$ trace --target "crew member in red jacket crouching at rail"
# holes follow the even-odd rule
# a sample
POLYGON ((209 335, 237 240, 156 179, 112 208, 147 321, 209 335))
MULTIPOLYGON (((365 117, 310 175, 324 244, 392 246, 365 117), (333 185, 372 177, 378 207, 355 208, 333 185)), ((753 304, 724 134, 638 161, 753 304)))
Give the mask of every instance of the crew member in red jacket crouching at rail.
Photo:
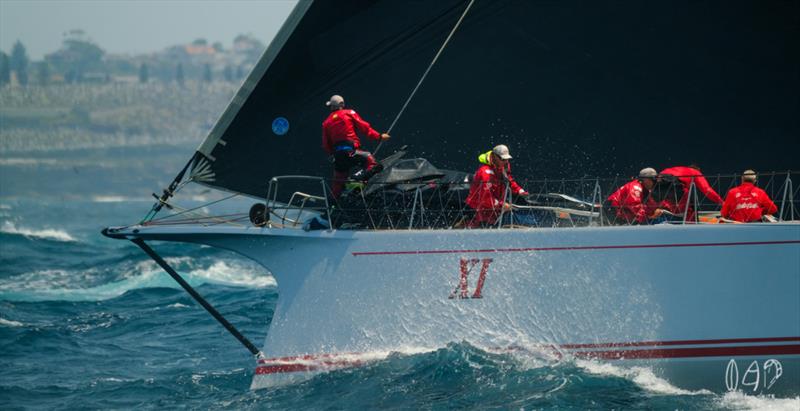
POLYGON ((360 150, 361 143, 358 135, 360 134, 374 140, 387 140, 391 137, 386 133, 378 133, 352 109, 346 109, 343 97, 334 94, 326 104, 330 108, 331 112, 322 125, 322 146, 326 153, 332 156, 334 161, 334 176, 332 186, 332 194, 334 198, 338 198, 351 171, 356 166, 362 167, 363 172, 359 179, 364 182, 382 169, 370 152, 360 150))
POLYGON ((498 218, 502 213, 511 211, 511 199, 506 197, 507 186, 513 195, 526 196, 528 193, 516 183, 511 174, 509 160, 512 158, 506 145, 497 145, 491 152, 481 155, 479 159, 483 164, 475 173, 466 202, 469 207, 475 210, 475 215, 468 224, 469 228, 474 228, 496 224, 498 218))
POLYGON ((703 194, 706 198, 719 205, 723 203, 722 199, 711 186, 701 172, 697 165, 691 165, 689 166, 680 166, 672 167, 662 170, 660 175, 671 175, 677 178, 683 185, 683 193, 681 197, 677 202, 673 200, 665 200, 661 206, 662 206, 673 214, 682 216, 686 212, 685 221, 693 221, 695 218, 695 210, 690 205, 687 209, 691 184, 693 183, 699 192, 703 194))
POLYGON ((621 187, 608 197, 606 207, 612 216, 612 221, 617 224, 646 224, 649 219, 658 217, 661 211, 657 208, 657 204, 650 194, 655 184, 657 173, 655 169, 647 167, 641 170, 637 179, 631 181, 621 187))
POLYGON ((765 191, 755 186, 757 176, 753 170, 746 170, 742 177, 742 184, 728 191, 723 205, 721 214, 725 218, 741 222, 757 222, 761 221, 763 215, 771 215, 778 211, 777 207, 765 191))

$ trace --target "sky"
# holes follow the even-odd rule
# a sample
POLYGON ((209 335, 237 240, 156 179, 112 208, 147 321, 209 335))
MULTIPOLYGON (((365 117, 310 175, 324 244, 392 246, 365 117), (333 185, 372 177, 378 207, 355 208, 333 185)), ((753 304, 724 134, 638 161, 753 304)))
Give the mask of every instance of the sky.
POLYGON ((118 54, 135 54, 159 51, 171 45, 188 43, 198 38, 205 38, 209 43, 220 42, 228 48, 237 34, 249 34, 268 44, 296 4, 296 0, 56 0, 0 0, 0 50, 10 54, 13 44, 18 40, 22 41, 31 60, 41 60, 44 55, 59 49, 65 32, 75 29, 82 29, 90 39, 108 53, 118 54))

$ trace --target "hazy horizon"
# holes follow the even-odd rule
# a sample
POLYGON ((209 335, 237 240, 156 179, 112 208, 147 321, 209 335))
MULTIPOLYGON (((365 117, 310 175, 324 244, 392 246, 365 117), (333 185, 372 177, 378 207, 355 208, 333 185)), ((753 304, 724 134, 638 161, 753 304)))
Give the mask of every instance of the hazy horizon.
POLYGON ((227 48, 238 34, 250 34, 267 45, 298 1, 294 0, 221 0, 191 1, 167 0, 162 1, 100 0, 0 0, 0 50, 10 54, 13 44, 18 40, 23 43, 31 60, 41 60, 44 55, 60 49, 64 33, 76 29, 84 30, 87 36, 107 53, 118 54, 139 54, 159 51, 171 45, 188 43, 199 38, 205 38, 209 43, 220 42, 227 48))

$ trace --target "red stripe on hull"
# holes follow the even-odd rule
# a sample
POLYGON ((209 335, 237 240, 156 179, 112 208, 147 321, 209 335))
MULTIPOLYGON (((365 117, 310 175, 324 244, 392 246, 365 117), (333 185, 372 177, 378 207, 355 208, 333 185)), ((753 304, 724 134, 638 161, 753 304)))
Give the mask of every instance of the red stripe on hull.
POLYGON ((261 365, 256 368, 255 373, 259 375, 292 372, 306 372, 327 369, 331 369, 362 366, 364 361, 327 361, 319 364, 305 364, 301 363, 269 365, 261 365))
POLYGON ((583 344, 563 344, 558 347, 568 349, 593 348, 635 347, 648 346, 661 346, 684 345, 698 345, 721 344, 752 343, 787 342, 796 341, 800 342, 800 336, 795 337, 752 338, 727 339, 711 340, 684 340, 662 341, 626 342, 604 343, 593 344, 589 343, 583 344))
POLYGON ((766 346, 713 347, 636 350, 579 351, 572 353, 575 357, 589 359, 644 359, 677 358, 718 357, 750 356, 763 355, 796 355, 800 354, 800 345, 768 345, 766 346))
POLYGON ((441 250, 390 251, 358 252, 353 252, 352 256, 398 255, 442 254, 485 253, 527 252, 534 251, 565 251, 588 250, 631 249, 664 248, 701 247, 736 246, 769 245, 794 244, 800 244, 800 241, 794 240, 789 240, 785 241, 742 242, 716 243, 698 243, 676 244, 657 244, 635 245, 590 246, 552 247, 503 248, 495 249, 441 250))
MULTIPOLYGON (((800 355, 800 343, 789 345, 770 345, 713 347, 673 348, 643 349, 639 350, 609 350, 575 351, 570 352, 574 357, 584 359, 622 360, 627 359, 667 359, 713 357, 767 356, 778 355, 800 355)), ((319 359, 336 357, 336 354, 321 354, 319 355, 307 355, 275 359, 259 360, 260 365, 256 368, 255 373, 259 375, 294 372, 307 372, 327 369, 362 366, 364 361, 357 360, 323 360, 317 363, 303 363, 269 364, 274 362, 313 361, 319 359)), ((574 344, 569 346, 583 348, 636 346, 646 344, 651 346, 684 344, 691 345, 722 343, 800 341, 800 337, 782 337, 780 338, 765 338, 714 340, 694 340, 632 343, 584 344, 574 344)), ((359 355, 351 353, 347 355, 359 355)))

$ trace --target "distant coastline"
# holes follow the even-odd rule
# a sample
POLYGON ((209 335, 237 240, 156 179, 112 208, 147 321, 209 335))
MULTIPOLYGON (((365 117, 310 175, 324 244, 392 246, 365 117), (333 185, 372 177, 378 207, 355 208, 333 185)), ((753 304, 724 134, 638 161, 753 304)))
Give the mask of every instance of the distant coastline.
POLYGON ((134 142, 153 144, 165 143, 169 144, 194 143, 201 141, 239 87, 238 83, 187 80, 184 84, 153 82, 139 83, 112 82, 97 84, 62 84, 43 86, 31 85, 24 87, 0 87, 0 155, 11 153, 78 149, 128 145, 134 142))

